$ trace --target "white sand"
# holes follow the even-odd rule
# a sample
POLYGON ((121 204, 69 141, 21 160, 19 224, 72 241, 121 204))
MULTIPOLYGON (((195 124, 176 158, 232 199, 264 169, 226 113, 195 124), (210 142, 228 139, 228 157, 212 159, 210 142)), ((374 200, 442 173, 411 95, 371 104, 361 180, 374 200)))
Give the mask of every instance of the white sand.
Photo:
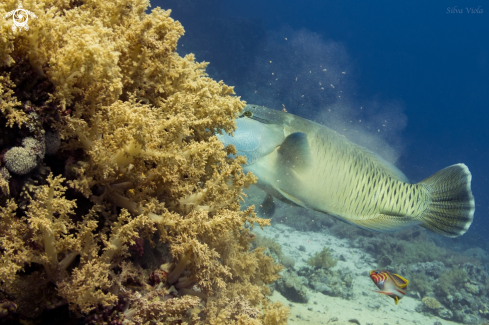
POLYGON ((366 273, 376 268, 376 263, 373 257, 359 249, 350 247, 349 241, 345 239, 340 239, 323 232, 302 232, 281 224, 277 224, 261 230, 255 228, 256 233, 275 239, 282 247, 284 255, 295 258, 295 269, 297 270, 306 265, 306 260, 313 254, 322 250, 324 246, 329 247, 334 257, 344 256, 347 261, 339 261, 335 269, 349 269, 354 273, 353 292, 353 300, 347 300, 337 297, 333 297, 308 289, 310 296, 308 303, 296 303, 290 302, 279 293, 275 291, 271 299, 290 306, 291 313, 288 324, 328 324, 335 325, 346 324, 350 325, 355 323, 348 320, 356 319, 362 325, 370 324, 375 325, 411 324, 432 325, 437 321, 443 324, 460 324, 432 316, 426 316, 415 311, 415 307, 421 303, 421 299, 404 296, 397 306, 392 298, 373 292, 378 289, 366 273), (306 252, 298 250, 300 245, 305 246, 306 252))

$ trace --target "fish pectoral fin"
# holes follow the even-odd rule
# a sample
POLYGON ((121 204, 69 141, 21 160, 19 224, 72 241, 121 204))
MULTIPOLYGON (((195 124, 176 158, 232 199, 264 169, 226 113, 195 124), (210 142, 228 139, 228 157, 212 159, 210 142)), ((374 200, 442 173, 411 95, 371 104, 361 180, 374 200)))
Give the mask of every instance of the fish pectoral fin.
POLYGON ((266 218, 271 218, 273 215, 275 211, 276 207, 274 201, 273 196, 269 194, 267 194, 264 200, 261 204, 257 210, 260 215, 266 218))
POLYGON ((311 162, 309 142, 307 138, 307 134, 300 132, 295 132, 288 135, 284 140, 278 150, 279 163, 282 167, 286 167, 295 171, 299 173, 309 167, 311 162))
POLYGON ((391 292, 381 291, 373 291, 375 292, 386 295, 394 299, 395 300, 395 304, 397 305, 399 301, 399 300, 398 296, 391 292))
POLYGON ((420 224, 419 221, 409 216, 405 216, 384 214, 378 214, 372 217, 367 217, 364 219, 344 219, 348 222, 358 226, 365 229, 381 232, 391 232, 400 230, 409 227, 420 224))

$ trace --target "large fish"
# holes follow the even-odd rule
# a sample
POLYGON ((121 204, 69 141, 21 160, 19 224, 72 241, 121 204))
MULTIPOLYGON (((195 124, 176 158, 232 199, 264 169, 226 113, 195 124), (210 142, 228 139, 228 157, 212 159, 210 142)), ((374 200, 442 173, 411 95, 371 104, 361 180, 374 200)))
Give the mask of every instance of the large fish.
POLYGON ((394 231, 415 225, 419 225, 433 232, 450 237, 460 236, 466 232, 472 222, 475 206, 470 186, 471 174, 468 168, 463 164, 452 165, 416 184, 411 184, 403 173, 394 166, 367 149, 353 143, 329 128, 288 113, 255 105, 247 105, 237 121, 237 129, 232 136, 227 134, 217 135, 225 145, 234 145, 239 155, 247 156, 245 171, 250 171, 258 177, 258 186, 269 194, 283 201, 309 209, 326 213, 362 228, 383 232, 394 231))

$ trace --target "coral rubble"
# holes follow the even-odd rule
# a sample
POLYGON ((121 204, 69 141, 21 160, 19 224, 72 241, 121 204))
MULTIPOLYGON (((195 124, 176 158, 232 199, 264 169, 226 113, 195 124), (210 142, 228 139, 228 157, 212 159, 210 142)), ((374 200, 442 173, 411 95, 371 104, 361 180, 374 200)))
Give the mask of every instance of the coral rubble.
MULTIPOLYGON (((43 311, 67 307, 78 317, 85 317, 87 323, 142 324, 179 323, 284 324, 288 315, 287 308, 267 301, 268 285, 279 278, 280 266, 260 248, 249 249, 254 237, 247 228, 268 225, 268 221, 256 217, 251 207, 241 212, 239 202, 243 198, 242 189, 255 181, 254 176, 242 172, 243 158, 227 158, 234 148, 224 148, 215 136, 217 132, 233 132, 235 118, 244 106, 231 87, 211 79, 205 73, 206 63, 196 63, 193 54, 181 58, 176 52, 177 41, 184 31, 180 23, 170 18, 170 12, 157 8, 146 14, 149 4, 147 0, 111 1, 92 0, 78 1, 43 0, 26 4, 39 18, 29 20, 29 31, 12 29, 13 20, 3 19, 0 24, 0 190, 0 286, 3 314, 20 319, 43 317, 43 311)), ((0 3, 0 17, 16 7, 16 1, 8 0, 0 3)))

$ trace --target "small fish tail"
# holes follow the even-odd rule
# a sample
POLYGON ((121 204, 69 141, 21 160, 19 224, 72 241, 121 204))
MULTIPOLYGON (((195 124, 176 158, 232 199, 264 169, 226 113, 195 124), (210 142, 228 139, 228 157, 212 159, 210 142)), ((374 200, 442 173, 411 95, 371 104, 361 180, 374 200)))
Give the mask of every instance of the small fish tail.
POLYGON ((456 164, 443 169, 419 183, 427 187, 431 196, 431 202, 421 216, 419 217, 422 221, 421 226, 431 231, 447 237, 456 237, 465 233, 469 228, 472 222, 475 209, 475 204, 471 189, 471 181, 472 177, 468 167, 464 164, 456 164))

